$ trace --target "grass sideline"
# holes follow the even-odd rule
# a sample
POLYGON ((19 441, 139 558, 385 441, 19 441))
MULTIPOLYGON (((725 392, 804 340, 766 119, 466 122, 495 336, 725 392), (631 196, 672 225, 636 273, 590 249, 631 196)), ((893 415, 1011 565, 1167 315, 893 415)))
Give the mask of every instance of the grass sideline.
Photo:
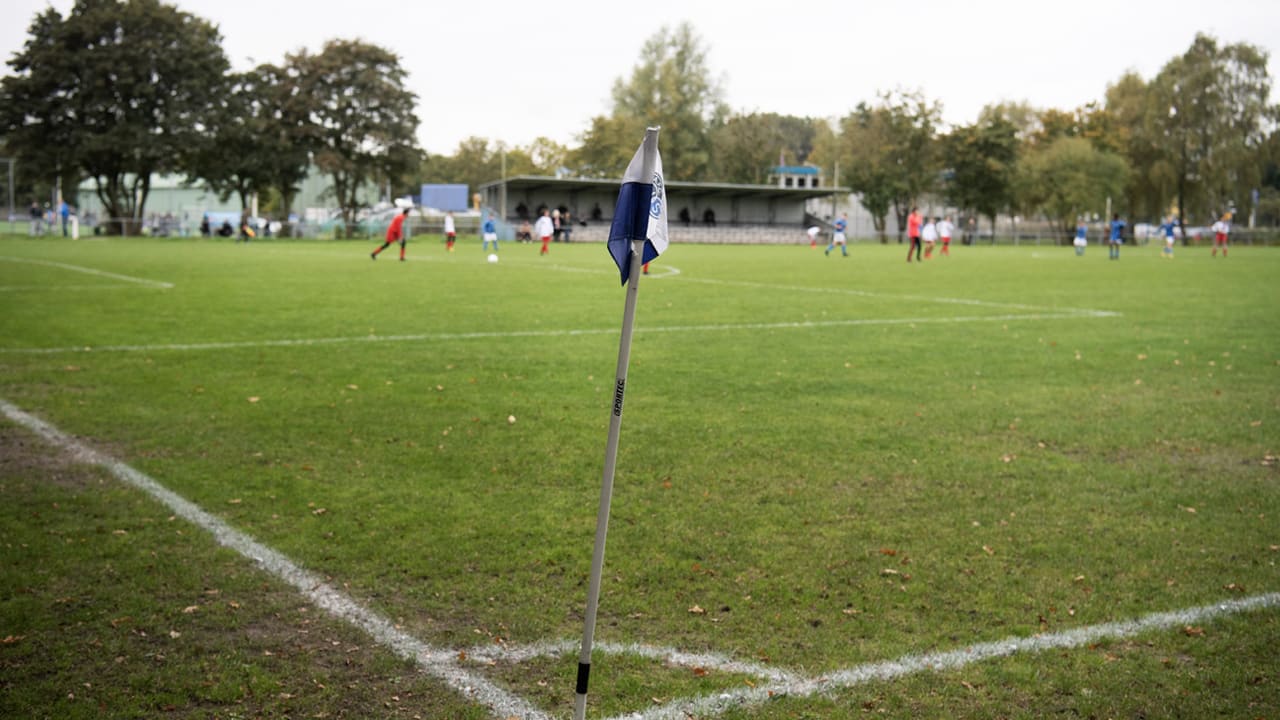
MULTIPOLYGON (((706 652, 813 675, 905 655, 1122 619, 1280 589, 1276 571, 1278 326, 1271 315, 1280 254, 1238 247, 1226 262, 1191 248, 1164 262, 1155 247, 1130 249, 1114 264, 1097 248, 1076 259, 1069 248, 964 248, 920 266, 903 264, 905 249, 855 244, 847 260, 804 248, 673 246, 642 284, 598 638, 706 652)), ((433 646, 462 650, 578 637, 623 293, 601 246, 504 246, 502 263, 487 265, 474 238, 449 255, 433 240, 410 244, 410 263, 369 262, 364 243, 229 244, 205 241, 40 241, 0 240, 0 396, 128 462, 305 566, 329 577, 433 646), (172 284, 168 289, 47 263, 172 284)), ((35 483, 64 471, 36 462, 5 473, 1 542, 29 552, 4 565, 3 637, 6 715, 69 707, 68 693, 98 700, 85 714, 304 714, 481 717, 485 714, 339 626, 326 631, 361 657, 351 675, 318 684, 352 689, 340 697, 294 681, 321 666, 320 649, 287 651, 299 634, 287 593, 196 534, 176 543, 149 502, 110 482, 35 483), (194 656, 152 671, 180 690, 147 693, 133 663, 155 648, 127 648, 84 673, 72 661, 120 631, 120 617, 146 618, 148 644, 172 630, 193 641, 194 656), (248 597, 275 622, 260 658, 243 655, 244 612, 180 610, 214 604, 194 588, 248 597), (194 633, 173 624, 191 615, 207 626, 194 633)), ((1272 650, 1280 641, 1274 609, 1202 627, 1060 653, 1047 653, 725 713, 725 717, 856 717, 868 710, 937 717, 1044 714, 1049 706, 1088 715, 1163 714, 1212 705, 1262 717, 1280 710, 1272 650)), ((623 656, 596 658, 591 714, 617 714, 750 682, 751 678, 623 656)), ((572 698, 572 653, 489 670, 498 681, 562 716, 572 698)))

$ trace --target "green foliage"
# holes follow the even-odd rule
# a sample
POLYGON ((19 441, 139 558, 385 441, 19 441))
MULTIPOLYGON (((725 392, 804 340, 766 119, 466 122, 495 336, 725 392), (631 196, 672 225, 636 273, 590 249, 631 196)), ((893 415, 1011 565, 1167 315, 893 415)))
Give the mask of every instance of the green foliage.
POLYGON ((722 122, 727 113, 721 85, 710 73, 706 50, 691 24, 684 22, 673 29, 665 26, 645 42, 639 62, 626 81, 620 78, 615 82, 612 93, 614 105, 611 116, 594 118, 591 127, 583 137, 582 149, 575 155, 583 175, 613 177, 621 174, 641 141, 645 126, 661 126, 664 171, 668 179, 687 181, 707 180, 711 164, 711 130, 722 122))
POLYGON ((974 125, 955 128, 944 140, 944 153, 952 172, 944 190, 946 197, 958 207, 972 210, 991 219, 994 227, 995 215, 1010 206, 1014 200, 1014 182, 1019 151, 1018 128, 1014 123, 996 114, 974 125))
POLYGON ((769 168, 777 164, 780 157, 787 163, 802 164, 808 160, 814 148, 815 139, 826 125, 825 121, 771 113, 754 113, 745 115, 734 115, 711 130, 712 158, 708 176, 718 182, 757 184, 766 181, 769 168))
POLYGON ((1269 101, 1270 80, 1267 69, 1267 53, 1246 43, 1222 46, 1212 37, 1200 33, 1185 53, 1169 61, 1150 85, 1148 115, 1149 125, 1174 173, 1179 217, 1186 221, 1193 217, 1204 221, 1232 208, 1248 209, 1250 191, 1258 185, 1263 167, 1259 151, 1266 138, 1266 132, 1278 114, 1269 101))
POLYGON ((70 181, 82 174, 93 179, 100 200, 113 218, 141 217, 153 174, 180 172, 190 168, 194 154, 206 145, 216 100, 225 93, 228 64, 221 48, 221 39, 214 25, 156 0, 78 0, 65 19, 51 8, 38 16, 30 28, 27 44, 9 63, 15 73, 0 80, 0 129, 21 160, 70 181))
POLYGON ((897 217, 899 240, 905 230, 907 214, 920 196, 935 186, 938 164, 935 129, 940 120, 941 108, 937 103, 929 103, 920 92, 883 93, 877 106, 860 103, 852 113, 841 120, 836 154, 843 169, 840 181, 861 196, 861 203, 872 215, 876 230, 883 243, 885 236, 885 218, 892 207, 897 217))
POLYGON ((1065 239, 1070 237, 1078 217, 1087 212, 1103 214, 1107 198, 1119 196, 1125 185, 1129 171, 1124 159, 1117 155, 1098 150, 1089 141, 1082 138, 1062 136, 1042 148, 1035 149, 1019 164, 1018 183, 1029 205, 1040 209, 1055 223, 1065 239))
MULTIPOLYGON (((1276 373, 1280 350, 1271 304, 1280 250, 1237 246, 1226 261, 1180 248, 1176 261, 1161 261, 1157 247, 1126 248, 1121 262, 1044 247, 953 248, 953 257, 906 266, 897 248, 855 243, 848 263, 801 247, 674 245, 641 282, 597 640, 721 654, 814 679, 860 664, 1066 630, 1279 590, 1276 373), (1099 318, 1073 307, 1124 313, 1099 318)), ((455 253, 415 235, 405 263, 370 262, 365 243, 109 240, 92 244, 0 239, 0 286, 22 312, 0 313, 0 397, 133 466, 324 578, 452 659, 461 651, 579 639, 624 293, 600 244, 559 244, 543 259, 534 245, 503 245, 500 264, 484 263, 477 237, 461 237, 455 253), (174 283, 166 290, 69 270, 68 265, 174 283)), ((0 471, 0 617, 0 715, 7 717, 484 717, 466 700, 389 656, 141 495, 98 473, 85 483, 64 465, 0 471)), ((1060 707, 1082 717, 1196 717, 1200 710, 1274 718, 1280 710, 1273 679, 1280 613, 1273 608, 1124 641, 1108 641, 728 710, 724 718, 1021 717, 1060 707)), ((616 715, 743 683, 732 673, 698 677, 662 662, 599 654, 591 692, 616 715)), ((525 666, 465 664, 566 717, 572 688, 572 651, 525 666)), ((0 465, 40 454, 31 441, 0 447, 0 465)))
POLYGON ((419 121, 415 113, 416 95, 403 88, 405 73, 396 55, 382 48, 359 41, 333 40, 326 43, 321 53, 313 55, 303 51, 288 58, 288 62, 298 68, 298 98, 308 100, 309 119, 314 128, 316 167, 333 178, 332 191, 347 223, 353 222, 357 211, 370 202, 359 193, 370 183, 386 182, 417 166, 416 134, 419 121))

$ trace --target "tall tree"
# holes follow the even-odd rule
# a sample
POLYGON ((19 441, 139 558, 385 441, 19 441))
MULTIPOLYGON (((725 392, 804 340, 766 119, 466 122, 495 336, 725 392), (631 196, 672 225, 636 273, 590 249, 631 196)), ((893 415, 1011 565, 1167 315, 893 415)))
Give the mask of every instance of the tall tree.
POLYGON ((80 172, 94 180, 98 197, 112 219, 137 219, 143 215, 153 174, 179 172, 190 166, 193 154, 207 140, 213 99, 221 95, 228 66, 217 30, 207 22, 156 0, 78 0, 65 18, 53 10, 44 11, 30 26, 28 43, 8 62, 15 73, 0 80, 0 129, 25 163, 41 163, 50 171, 70 179, 80 172))
POLYGON ((688 22, 673 28, 663 27, 644 44, 639 62, 625 82, 620 78, 614 83, 612 116, 608 119, 596 118, 583 138, 583 149, 576 157, 585 172, 593 175, 616 176, 624 170, 641 138, 646 126, 660 125, 664 172, 669 179, 701 180, 706 178, 711 161, 710 130, 723 121, 727 111, 720 82, 711 75, 703 42, 688 22), (626 131, 626 140, 621 142, 619 131, 626 131), (631 148, 625 152, 618 146, 631 148))
POLYGON ((708 179, 720 182, 761 183, 766 180, 769 168, 778 164, 780 157, 787 163, 801 164, 807 161, 813 150, 819 122, 810 118, 780 115, 775 113, 753 113, 732 116, 711 131, 712 160, 708 172, 708 179))
POLYGON ((1188 50, 1167 63, 1152 83, 1150 119, 1175 170, 1176 196, 1179 217, 1185 222, 1189 212, 1205 220, 1234 206, 1246 206, 1251 189, 1257 186, 1262 171, 1258 150, 1266 138, 1267 120, 1275 117, 1275 108, 1268 104, 1270 85, 1266 51, 1245 43, 1221 46, 1211 37, 1199 33, 1188 50))
POLYGON ((1025 187, 1030 206, 1042 211, 1054 222, 1064 241, 1069 241, 1077 218, 1089 212, 1102 212, 1107 198, 1119 195, 1125 184, 1129 171, 1124 159, 1115 154, 1098 150, 1088 140, 1078 137, 1060 136, 1054 140, 1033 150, 1018 164, 1018 183, 1025 187))
POLYGON ((842 168, 840 180, 861 196, 860 202, 872 214, 874 227, 882 242, 887 242, 885 220, 892 207, 898 221, 898 241, 902 241, 909 211, 922 195, 935 187, 938 168, 935 135, 941 112, 939 104, 927 102, 920 92, 883 93, 877 105, 859 104, 853 112, 841 120, 838 156, 842 168))
POLYGON ((1011 121, 993 114, 973 125, 957 127, 946 137, 943 146, 950 168, 949 179, 946 185, 946 196, 956 206, 988 217, 992 224, 994 238, 995 218, 999 212, 1008 208, 1014 200, 1013 189, 1019 150, 1018 129, 1011 121))
POLYGON ((300 96, 310 100, 310 121, 316 128, 315 164, 333 179, 332 191, 348 228, 355 219, 356 212, 369 201, 361 194, 368 186, 390 182, 417 165, 420 158, 415 139, 418 122, 415 112, 416 96, 404 88, 405 73, 396 55, 380 47, 359 41, 330 40, 320 54, 310 55, 304 51, 289 57, 288 61, 299 68, 300 96))

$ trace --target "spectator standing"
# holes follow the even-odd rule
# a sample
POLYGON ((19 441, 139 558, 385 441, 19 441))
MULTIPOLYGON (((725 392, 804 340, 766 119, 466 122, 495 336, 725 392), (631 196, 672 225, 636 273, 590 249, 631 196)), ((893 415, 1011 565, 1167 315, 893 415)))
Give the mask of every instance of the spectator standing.
POLYGON ((33 237, 42 234, 43 230, 43 213, 38 202, 33 200, 29 209, 30 219, 30 224, 29 235, 33 237))

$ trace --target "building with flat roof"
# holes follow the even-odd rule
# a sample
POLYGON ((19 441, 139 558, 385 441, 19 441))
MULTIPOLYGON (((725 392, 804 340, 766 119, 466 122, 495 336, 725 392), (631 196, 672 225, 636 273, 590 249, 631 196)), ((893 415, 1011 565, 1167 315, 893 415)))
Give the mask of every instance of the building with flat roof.
MULTIPOLYGON (((668 181, 666 187, 669 229, 671 241, 737 243, 776 242, 781 238, 803 235, 799 231, 814 221, 805 210, 811 200, 849 193, 848 188, 762 185, 668 181)), ((541 208, 569 211, 573 224, 573 240, 594 241, 605 240, 615 209, 621 181, 609 179, 563 178, 539 176, 519 176, 483 184, 479 189, 483 203, 511 225, 535 221, 541 208)))

